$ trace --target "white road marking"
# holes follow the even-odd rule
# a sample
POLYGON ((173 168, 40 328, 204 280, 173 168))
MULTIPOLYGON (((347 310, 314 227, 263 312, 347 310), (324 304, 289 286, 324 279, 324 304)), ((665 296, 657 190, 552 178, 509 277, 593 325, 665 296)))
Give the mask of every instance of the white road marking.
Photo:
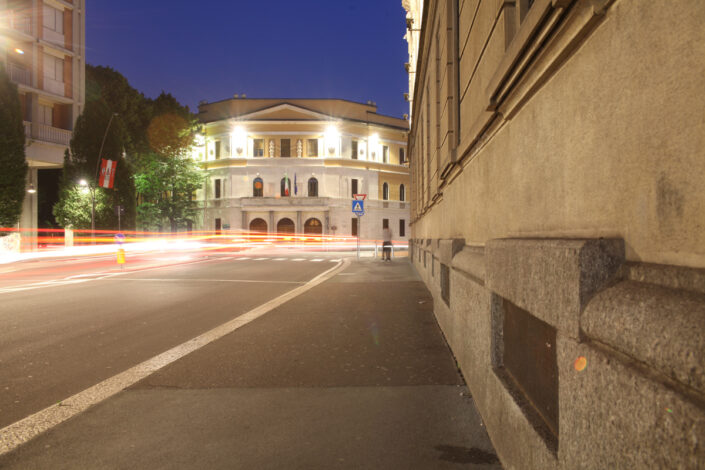
POLYGON ((305 261, 307 259, 303 258, 295 258, 297 259, 293 259, 291 260, 297 262, 301 261, 305 261))
POLYGON ((320 258, 315 258, 317 259, 312 259, 309 261, 316 262, 321 262, 324 260, 320 258))
POLYGON ((255 258, 254 261, 268 260, 270 258, 263 257, 261 258, 255 258))
POLYGON ((30 440, 98 403, 109 398, 162 368, 253 321, 279 306, 311 289, 335 275, 338 270, 347 268, 350 263, 347 259, 310 280, 305 284, 295 288, 284 294, 261 305, 240 316, 188 341, 97 384, 62 401, 12 424, 0 429, 0 455, 7 453, 30 440))
POLYGON ((238 260, 249 260, 252 258, 248 257, 236 257, 233 259, 238 260))
MULTIPOLYGON (((189 278, 181 278, 183 279, 175 278, 124 278, 122 279, 107 279, 111 281, 139 281, 162 282, 215 282, 232 283, 265 283, 269 284, 273 283, 286 284, 306 284, 302 281, 284 281, 262 280, 231 279, 211 279, 203 278, 199 279, 189 278)), ((98 280, 103 280, 102 278, 98 280)))
POLYGON ((288 259, 286 258, 274 258, 273 261, 285 261, 288 259))

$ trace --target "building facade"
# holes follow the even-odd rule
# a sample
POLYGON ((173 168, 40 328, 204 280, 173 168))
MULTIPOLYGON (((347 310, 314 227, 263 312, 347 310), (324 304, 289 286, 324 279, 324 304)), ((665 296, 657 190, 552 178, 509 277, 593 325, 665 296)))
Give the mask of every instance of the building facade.
POLYGON ((69 145, 74 124, 83 107, 85 92, 85 21, 84 0, 0 0, 0 57, 12 81, 17 84, 24 118, 25 132, 27 141, 26 156, 29 166, 27 183, 29 194, 25 199, 20 225, 23 229, 37 229, 37 196, 32 191, 38 187, 37 171, 44 168, 62 168, 64 153, 69 145))
POLYGON ((412 176, 412 261, 434 296, 434 312, 456 356, 504 468, 552 469, 702 468, 705 462, 705 322, 705 119, 705 2, 697 0, 509 0, 440 0, 424 3, 413 93, 413 117, 408 141, 412 176))
POLYGON ((380 240, 384 225, 390 226, 395 240, 407 240, 409 217, 409 171, 406 156, 407 121, 378 114, 375 105, 332 99, 250 99, 240 97, 213 103, 204 103, 199 106, 199 117, 205 134, 194 150, 196 159, 202 162, 209 176, 203 189, 197 196, 203 203, 203 216, 200 226, 206 230, 247 230, 271 233, 291 233, 353 236, 359 234, 362 239, 380 240), (367 194, 364 204, 365 215, 358 220, 352 211, 353 194, 367 194))

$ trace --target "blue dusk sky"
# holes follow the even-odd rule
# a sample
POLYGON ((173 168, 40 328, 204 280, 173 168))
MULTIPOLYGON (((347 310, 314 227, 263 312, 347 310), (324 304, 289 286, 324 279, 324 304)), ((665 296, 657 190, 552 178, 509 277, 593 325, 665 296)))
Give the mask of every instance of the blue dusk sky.
POLYGON ((150 97, 155 97, 163 90, 170 93, 196 113, 198 101, 220 101, 245 92, 248 98, 339 98, 360 102, 375 101, 381 114, 399 117, 408 112, 408 105, 402 97, 408 86, 404 64, 408 59, 405 32, 405 12, 399 0, 86 0, 86 34, 87 64, 112 67, 124 75, 133 87, 150 97))

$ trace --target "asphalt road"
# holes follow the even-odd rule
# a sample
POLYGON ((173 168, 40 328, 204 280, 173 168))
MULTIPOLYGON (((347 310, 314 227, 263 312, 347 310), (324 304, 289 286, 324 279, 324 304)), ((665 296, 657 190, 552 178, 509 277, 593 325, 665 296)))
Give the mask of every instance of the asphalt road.
POLYGON ((284 252, 225 253, 191 252, 145 254, 129 257, 125 268, 116 267, 114 256, 106 256, 36 261, 0 266, 0 429, 194 337, 302 284, 331 267, 333 256, 284 252))

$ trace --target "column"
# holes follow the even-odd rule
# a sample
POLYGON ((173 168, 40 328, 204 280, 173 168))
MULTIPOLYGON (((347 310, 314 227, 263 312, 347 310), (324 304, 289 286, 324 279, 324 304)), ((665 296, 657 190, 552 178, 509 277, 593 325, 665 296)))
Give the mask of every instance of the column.
POLYGON ((276 232, 276 228, 274 225, 274 211, 270 210, 269 213, 269 220, 268 233, 272 233, 276 232))

